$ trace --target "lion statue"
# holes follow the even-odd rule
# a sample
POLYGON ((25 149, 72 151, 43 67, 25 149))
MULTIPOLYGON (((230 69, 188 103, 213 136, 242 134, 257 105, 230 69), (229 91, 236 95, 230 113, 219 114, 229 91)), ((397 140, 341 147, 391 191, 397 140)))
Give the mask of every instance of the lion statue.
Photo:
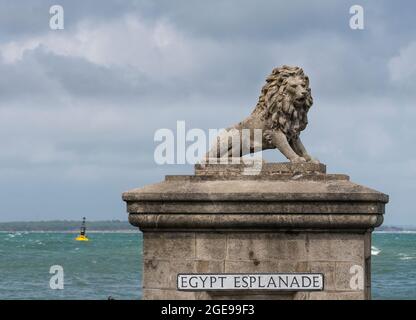
POLYGON ((300 139, 300 134, 306 127, 308 122, 307 114, 313 102, 309 85, 309 79, 300 67, 283 66, 275 68, 267 78, 266 83, 263 87, 257 104, 251 115, 241 122, 219 134, 213 146, 206 155, 206 161, 211 158, 238 157, 258 151, 277 148, 291 163, 306 162, 320 163, 319 161, 311 157, 306 150, 300 139))

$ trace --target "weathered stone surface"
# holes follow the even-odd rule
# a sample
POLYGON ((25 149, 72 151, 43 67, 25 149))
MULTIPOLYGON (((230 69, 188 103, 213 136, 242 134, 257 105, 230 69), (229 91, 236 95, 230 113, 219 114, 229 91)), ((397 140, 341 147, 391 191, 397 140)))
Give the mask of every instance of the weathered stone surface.
MULTIPOLYGON (((176 289, 176 277, 178 273, 294 273, 310 272, 324 274, 324 283, 325 291, 330 291, 328 295, 310 295, 306 292, 301 295, 288 295, 292 298, 337 299, 336 292, 342 293, 341 297, 357 299, 363 296, 369 297, 370 286, 356 290, 349 285, 353 275, 350 271, 352 266, 365 266, 364 248, 368 241, 368 233, 345 233, 305 232, 298 233, 228 232, 202 233, 196 232, 186 232, 168 233, 166 238, 162 237, 163 233, 145 233, 145 252, 143 285, 145 289, 176 289), (176 245, 179 253, 177 257, 169 250, 175 251, 176 245), (159 247, 147 249, 147 245, 159 247)), ((237 295, 241 298, 256 298, 265 297, 265 293, 260 293, 253 297, 251 292, 237 295)), ((206 299, 224 297, 224 293, 214 294, 210 293, 202 297, 206 299)), ((288 296, 284 294, 276 296, 271 292, 273 300, 288 296)), ((364 286, 365 274, 362 286, 364 286)), ((167 294, 173 294, 170 290, 167 294)), ((146 294, 144 298, 149 299, 146 294)))
POLYGON ((258 214, 175 214, 143 214, 131 213, 129 216, 129 222, 133 225, 139 227, 142 231, 163 230, 167 231, 171 230, 184 231, 188 230, 215 231, 226 230, 231 231, 242 230, 286 231, 294 231, 299 232, 306 229, 325 230, 334 232, 346 230, 359 230, 363 231, 380 226, 383 220, 383 215, 347 214, 258 214))
POLYGON ((202 233, 196 235, 196 256, 198 259, 215 260, 224 260, 226 253, 226 235, 223 233, 202 233))
POLYGON ((359 234, 330 234, 311 234, 308 236, 309 254, 309 260, 312 261, 349 261, 362 262, 364 258, 364 236, 359 234))
POLYGON ((233 261, 225 260, 225 272, 228 273, 296 273, 309 272, 309 267, 307 262, 297 261, 280 261, 276 260, 270 261, 266 261, 255 259, 249 261, 233 261))
MULTIPOLYGON (((383 220, 384 207, 388 199, 386 195, 351 182, 347 179, 311 179, 307 176, 299 180, 299 174, 294 173, 284 174, 262 174, 246 180, 246 176, 240 174, 231 179, 225 178, 229 166, 217 165, 217 169, 226 172, 220 177, 213 174, 210 180, 198 180, 200 176, 191 176, 186 179, 168 180, 161 183, 123 193, 123 198, 127 203, 127 209, 130 214, 129 221, 143 230, 186 230, 190 228, 208 230, 229 230, 254 229, 287 230, 318 229, 345 230, 343 229, 365 230, 380 226, 383 220), (270 177, 279 177, 282 179, 270 180, 270 177)), ((324 165, 312 164, 266 164, 265 168, 269 167, 268 172, 289 170, 318 170, 312 175, 325 177, 330 176, 324 173, 324 165)))
POLYGON ((356 299, 367 299, 371 297, 371 230, 382 223, 385 204, 388 200, 387 196, 374 190, 352 183, 345 175, 332 176, 325 173, 325 165, 308 163, 304 164, 266 164, 263 173, 255 177, 241 175, 241 167, 209 166, 205 168, 196 168, 197 176, 181 177, 171 177, 162 183, 124 193, 123 198, 127 203, 130 223, 140 228, 144 232, 143 246, 144 254, 143 299, 356 299), (282 273, 303 272, 324 273, 324 292, 258 292, 250 291, 204 292, 184 292, 175 290, 177 273, 282 273), (350 271, 352 266, 362 267, 364 272, 364 284, 359 289, 350 287, 353 275, 350 271))
POLYGON ((175 182, 177 183, 190 182, 196 183, 194 182, 220 181, 257 181, 261 180, 266 181, 313 181, 317 182, 338 181, 343 180, 348 181, 350 176, 342 174, 325 174, 313 172, 309 173, 289 173, 265 175, 258 171, 254 174, 246 175, 238 175, 240 174, 233 175, 219 174, 221 175, 207 174, 202 174, 197 176, 185 175, 169 175, 165 176, 165 182, 175 182))
POLYGON ((163 201, 166 203, 177 201, 259 201, 272 202, 287 201, 291 202, 310 201, 320 201, 329 202, 333 201, 360 202, 386 203, 389 199, 386 195, 366 187, 353 183, 348 180, 298 181, 293 179, 288 181, 263 179, 258 178, 254 180, 216 180, 195 181, 185 179, 182 181, 166 181, 139 189, 134 189, 130 191, 123 193, 123 199, 128 203, 138 201, 163 201))
POLYGON ((306 299, 307 293, 301 292, 296 293, 294 292, 261 292, 245 291, 240 292, 213 292, 208 294, 209 299, 222 300, 302 300, 306 299))
POLYGON ((227 259, 230 260, 287 260, 291 259, 296 260, 306 260, 306 253, 305 240, 303 235, 298 236, 289 234, 263 233, 230 233, 227 238, 227 259))
POLYGON ((222 260, 213 260, 215 261, 209 260, 196 260, 195 263, 194 268, 194 272, 199 273, 223 273, 224 271, 224 261, 222 260))
POLYGON ((161 259, 195 259, 195 233, 184 233, 166 232, 164 233, 144 233, 143 238, 143 253, 144 259, 150 259, 154 258, 161 259))
MULTIPOLYGON (((304 174, 317 173, 326 174, 326 167, 324 164, 307 162, 299 163, 268 163, 264 162, 257 166, 261 168, 259 175, 265 178, 272 176, 290 174, 292 178, 294 174, 304 174)), ((240 176, 245 175, 245 170, 251 166, 256 169, 256 164, 247 164, 243 162, 239 164, 211 164, 213 163, 199 164, 195 165, 195 176, 214 176, 217 178, 220 176, 227 177, 240 176)))
POLYGON ((176 277, 178 273, 224 273, 224 261, 194 260, 166 260, 152 259, 148 260, 144 259, 143 278, 143 287, 147 289, 176 289, 177 285, 176 281, 176 277))
POLYGON ((190 260, 166 260, 152 259, 150 260, 144 259, 143 286, 145 288, 164 288, 175 289, 177 285, 176 284, 176 275, 179 273, 191 273, 195 272, 195 265, 194 261, 190 260))
POLYGON ((195 300, 196 298, 196 293, 192 292, 177 291, 176 289, 145 289, 147 288, 143 289, 143 295, 144 299, 149 300, 195 300))
POLYGON ((319 261, 321 262, 312 261, 308 263, 309 267, 309 271, 312 273, 320 273, 324 274, 324 286, 325 290, 335 290, 335 262, 319 261))
POLYGON ((371 232, 366 232, 365 237, 364 241, 365 241, 364 247, 365 261, 364 260, 365 266, 365 289, 366 299, 371 299, 371 245, 372 241, 371 236, 371 232))
POLYGON ((340 292, 334 291, 326 291, 324 292, 312 292, 308 293, 309 295, 308 299, 311 300, 362 300, 366 298, 363 291, 340 292))
POLYGON ((272 272, 269 270, 276 270, 273 272, 278 272, 279 268, 279 261, 261 261, 255 258, 250 261, 233 261, 225 260, 225 273, 261 273, 272 272))
POLYGON ((364 264, 359 264, 355 262, 336 262, 335 279, 335 289, 338 291, 364 291, 365 285, 364 268, 364 264), (361 278, 360 276, 355 280, 353 272, 357 270, 356 267, 361 268, 363 273, 361 278), (351 287, 351 282, 353 283, 351 287))

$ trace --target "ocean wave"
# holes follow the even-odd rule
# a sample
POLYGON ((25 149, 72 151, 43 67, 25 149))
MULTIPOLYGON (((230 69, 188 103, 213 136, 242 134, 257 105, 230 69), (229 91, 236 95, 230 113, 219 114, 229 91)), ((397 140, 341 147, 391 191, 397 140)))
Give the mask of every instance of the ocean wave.
POLYGON ((374 246, 371 246, 371 255, 375 256, 380 255, 378 254, 382 251, 381 250, 374 246))
POLYGON ((413 256, 406 253, 398 253, 399 259, 402 260, 411 260, 416 259, 416 256, 413 256))

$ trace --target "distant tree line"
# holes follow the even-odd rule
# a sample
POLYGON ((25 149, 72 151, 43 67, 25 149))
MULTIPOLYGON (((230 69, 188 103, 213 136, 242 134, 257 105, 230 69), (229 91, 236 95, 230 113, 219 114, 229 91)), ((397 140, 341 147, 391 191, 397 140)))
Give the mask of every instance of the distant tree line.
POLYGON ((415 227, 408 226, 404 227, 394 226, 390 226, 386 225, 386 226, 383 225, 375 229, 375 231, 388 231, 392 232, 405 231, 411 231, 416 229, 415 227))
MULTIPOLYGON (((11 232, 18 231, 78 231, 81 225, 81 221, 67 220, 56 220, 54 221, 38 221, 16 222, 8 222, 0 223, 0 231, 7 231, 11 232)), ((129 221, 112 220, 110 221, 87 221, 86 225, 87 227, 87 231, 110 231, 133 230, 138 230, 127 222, 129 221)))

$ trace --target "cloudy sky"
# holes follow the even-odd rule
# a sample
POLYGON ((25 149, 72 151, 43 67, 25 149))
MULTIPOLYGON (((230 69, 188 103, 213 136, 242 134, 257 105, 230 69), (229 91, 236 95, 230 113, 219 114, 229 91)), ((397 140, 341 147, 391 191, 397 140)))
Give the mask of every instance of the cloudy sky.
MULTIPOLYGON (((192 166, 156 166, 153 155, 156 144, 152 138, 158 128, 175 128, 177 120, 185 120, 188 128, 224 128, 240 120, 252 111, 265 78, 276 65, 300 65, 310 77, 314 103, 303 139, 310 152, 327 165, 329 173, 348 173, 352 180, 389 194, 391 198, 385 218, 387 224, 416 225, 413 198, 416 192, 416 104, 416 51, 414 1, 332 1, 263 1, 257 0, 213 1, 181 0, 43 1, 39 0, 25 1, 0 0, 0 221, 56 219, 78 219, 85 215, 90 219, 126 219, 125 207, 120 197, 123 191, 162 180, 165 174, 192 172, 192 166), (58 3, 64 7, 65 30, 49 29, 49 7, 58 3), (351 30, 349 8, 355 4, 364 6, 364 30, 351 30)), ((279 152, 266 152, 268 161, 284 161, 279 152)))

